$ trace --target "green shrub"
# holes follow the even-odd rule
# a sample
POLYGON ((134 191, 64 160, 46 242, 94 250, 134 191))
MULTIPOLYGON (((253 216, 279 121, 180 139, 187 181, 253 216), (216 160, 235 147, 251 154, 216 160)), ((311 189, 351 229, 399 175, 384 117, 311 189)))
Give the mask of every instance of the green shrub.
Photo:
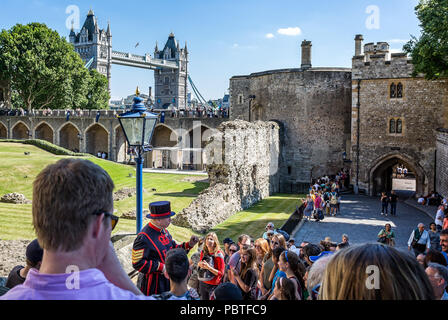
POLYGON ((47 141, 38 139, 21 140, 15 139, 0 139, 0 142, 20 143, 33 145, 44 150, 56 155, 77 156, 91 156, 90 154, 82 153, 77 153, 56 145, 47 141))

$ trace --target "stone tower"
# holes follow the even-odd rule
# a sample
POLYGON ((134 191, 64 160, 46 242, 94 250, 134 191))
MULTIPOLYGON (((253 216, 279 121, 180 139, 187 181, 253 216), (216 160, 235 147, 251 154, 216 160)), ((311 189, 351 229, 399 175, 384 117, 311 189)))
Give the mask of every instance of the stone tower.
POLYGON ((87 65, 93 57, 93 61, 89 67, 89 69, 95 69, 100 73, 106 76, 109 84, 108 87, 110 93, 111 64, 112 48, 112 37, 109 23, 108 22, 107 30, 99 29, 98 22, 92 10, 89 10, 87 17, 79 33, 75 33, 72 27, 72 29, 68 40, 74 45, 75 50, 87 65))
POLYGON ((188 57, 188 52, 186 43, 184 48, 180 48, 179 43, 175 40, 175 35, 171 33, 162 51, 159 50, 157 43, 155 49, 154 58, 177 62, 179 68, 177 69, 162 68, 155 70, 154 74, 155 80, 154 84, 155 88, 155 99, 154 103, 155 109, 171 109, 173 106, 177 109, 185 109, 187 105, 188 57))

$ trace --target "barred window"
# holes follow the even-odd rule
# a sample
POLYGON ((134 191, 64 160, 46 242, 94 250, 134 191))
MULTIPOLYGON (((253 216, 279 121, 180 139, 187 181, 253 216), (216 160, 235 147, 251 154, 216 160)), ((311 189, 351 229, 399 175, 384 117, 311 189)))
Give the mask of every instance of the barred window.
POLYGON ((396 133, 396 126, 395 119, 390 119, 389 126, 389 133, 396 133))
POLYGON ((401 119, 397 119, 396 124, 396 133, 397 133, 401 134, 402 132, 402 121, 401 119))
POLYGON ((398 82, 397 89, 397 98, 402 98, 403 96, 403 86, 401 82, 399 84, 398 82))
POLYGON ((396 98, 397 96, 397 88, 395 84, 396 83, 392 83, 390 86, 390 98, 396 98))

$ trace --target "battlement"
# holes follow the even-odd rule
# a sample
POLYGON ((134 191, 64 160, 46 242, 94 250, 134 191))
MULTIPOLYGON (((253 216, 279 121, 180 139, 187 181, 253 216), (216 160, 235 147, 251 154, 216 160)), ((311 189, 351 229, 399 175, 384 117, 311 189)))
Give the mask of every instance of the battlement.
POLYGON ((362 55, 359 49, 361 45, 362 37, 360 34, 355 39, 355 55, 352 59, 352 63, 353 79, 364 79, 387 78, 404 78, 412 76, 413 66, 410 59, 405 52, 395 53, 391 53, 389 44, 386 42, 368 43, 364 45, 364 51, 362 55))

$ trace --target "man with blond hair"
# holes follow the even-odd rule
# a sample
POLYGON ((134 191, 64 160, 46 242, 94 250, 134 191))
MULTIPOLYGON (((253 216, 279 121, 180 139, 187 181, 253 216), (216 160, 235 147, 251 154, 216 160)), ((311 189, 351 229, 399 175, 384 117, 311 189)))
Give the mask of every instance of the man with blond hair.
POLYGON ((114 300, 146 299, 132 282, 121 266, 110 240, 111 232, 119 220, 113 214, 113 194, 114 184, 105 170, 88 160, 74 159, 64 159, 46 167, 36 178, 33 185, 33 200, 32 209, 33 223, 39 243, 44 252, 40 270, 34 269, 30 270, 24 283, 13 288, 1 298, 8 300, 114 300))

